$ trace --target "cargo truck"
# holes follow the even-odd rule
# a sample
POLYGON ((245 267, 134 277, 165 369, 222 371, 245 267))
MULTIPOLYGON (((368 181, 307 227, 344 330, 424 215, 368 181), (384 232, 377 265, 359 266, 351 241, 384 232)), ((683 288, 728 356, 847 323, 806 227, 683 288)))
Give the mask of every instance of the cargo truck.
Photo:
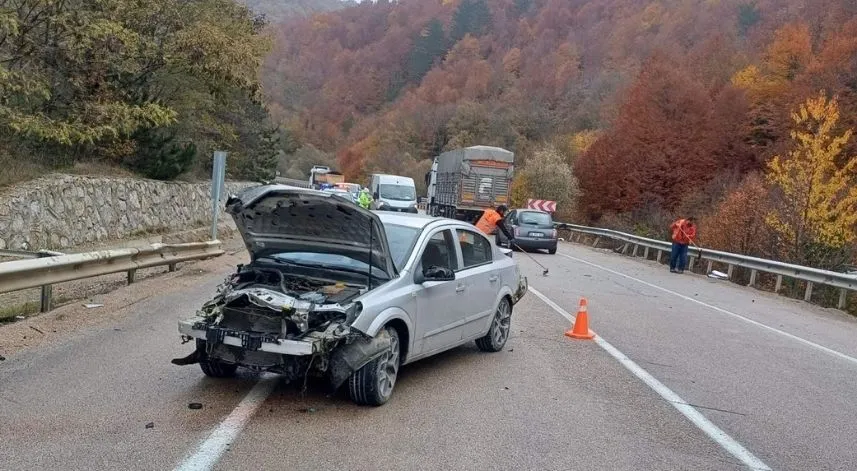
POLYGON ((492 208, 502 204, 507 206, 510 202, 514 163, 514 153, 498 147, 480 146, 474 146, 442 153, 435 158, 431 170, 426 174, 427 196, 427 214, 451 218, 473 223, 477 222, 485 209, 492 208))

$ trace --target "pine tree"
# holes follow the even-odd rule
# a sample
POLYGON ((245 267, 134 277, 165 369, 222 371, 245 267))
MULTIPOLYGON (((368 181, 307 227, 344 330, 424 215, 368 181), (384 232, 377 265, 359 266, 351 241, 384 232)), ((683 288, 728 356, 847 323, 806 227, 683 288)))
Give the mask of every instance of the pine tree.
POLYGON ((442 24, 437 18, 433 18, 414 40, 414 45, 411 51, 408 62, 408 80, 417 83, 423 78, 434 65, 436 60, 441 57, 446 53, 446 42, 445 35, 442 24))

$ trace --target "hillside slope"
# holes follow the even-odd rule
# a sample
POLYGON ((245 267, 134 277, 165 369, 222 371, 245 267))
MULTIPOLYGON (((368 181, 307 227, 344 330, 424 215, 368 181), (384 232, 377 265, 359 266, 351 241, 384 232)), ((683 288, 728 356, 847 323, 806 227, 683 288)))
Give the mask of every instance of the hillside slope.
POLYGON ((350 6, 356 3, 347 0, 243 0, 243 3, 247 5, 253 12, 260 14, 264 14, 269 22, 278 23, 288 19, 298 17, 307 17, 313 14, 321 12, 332 11, 350 6))

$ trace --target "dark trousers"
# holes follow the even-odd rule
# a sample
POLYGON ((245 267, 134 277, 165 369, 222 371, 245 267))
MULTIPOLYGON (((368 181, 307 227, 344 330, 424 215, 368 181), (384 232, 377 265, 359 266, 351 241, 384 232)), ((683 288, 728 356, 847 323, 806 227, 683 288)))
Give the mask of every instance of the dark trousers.
POLYGON ((670 258, 670 269, 673 270, 683 271, 687 265, 688 244, 680 244, 673 241, 670 258))

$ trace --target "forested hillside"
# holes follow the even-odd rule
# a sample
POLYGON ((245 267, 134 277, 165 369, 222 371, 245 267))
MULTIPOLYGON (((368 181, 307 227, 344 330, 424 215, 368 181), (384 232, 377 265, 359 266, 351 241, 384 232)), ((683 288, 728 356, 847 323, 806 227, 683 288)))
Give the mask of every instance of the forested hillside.
POLYGON ((539 174, 532 167, 555 164, 558 155, 574 173, 563 190, 568 195, 560 212, 566 217, 660 234, 672 216, 693 214, 707 218, 701 231, 703 238, 722 248, 815 261, 843 259, 842 247, 854 243, 854 219, 835 219, 834 214, 857 210, 852 171, 843 167, 857 151, 855 139, 837 141, 843 149, 825 157, 820 150, 857 125, 857 2, 846 0, 435 0, 392 2, 384 0, 281 25, 276 31, 275 47, 265 63, 264 84, 270 110, 299 152, 283 169, 296 172, 314 160, 335 157, 343 170, 355 180, 379 169, 421 177, 431 157, 446 149, 475 144, 499 145, 516 151, 525 167, 515 187, 516 198, 537 197, 549 190, 526 176, 539 174), (826 172, 823 178, 787 165, 774 168, 775 155, 787 163, 791 154, 826 172), (815 144, 792 135, 793 131, 808 131, 815 144), (810 97, 817 101, 802 112, 792 116, 810 97), (793 198, 813 202, 797 211, 793 198), (818 163, 829 156, 833 168, 818 163), (818 202, 832 196, 829 208, 818 202))
POLYGON ((243 0, 243 2, 246 5, 254 12, 265 16, 266 20, 272 23, 278 23, 288 19, 298 17, 300 18, 309 16, 316 13, 336 10, 357 4, 357 2, 346 0, 243 0))
POLYGON ((269 122, 262 100, 258 69, 271 45, 263 20, 233 0, 165 0, 142 2, 127 0, 80 1, 0 0, 0 167, 0 185, 41 175, 50 170, 117 172, 119 168, 153 178, 168 179, 194 172, 204 174, 214 148, 231 151, 230 174, 243 178, 271 177, 278 157, 278 127, 269 122))

